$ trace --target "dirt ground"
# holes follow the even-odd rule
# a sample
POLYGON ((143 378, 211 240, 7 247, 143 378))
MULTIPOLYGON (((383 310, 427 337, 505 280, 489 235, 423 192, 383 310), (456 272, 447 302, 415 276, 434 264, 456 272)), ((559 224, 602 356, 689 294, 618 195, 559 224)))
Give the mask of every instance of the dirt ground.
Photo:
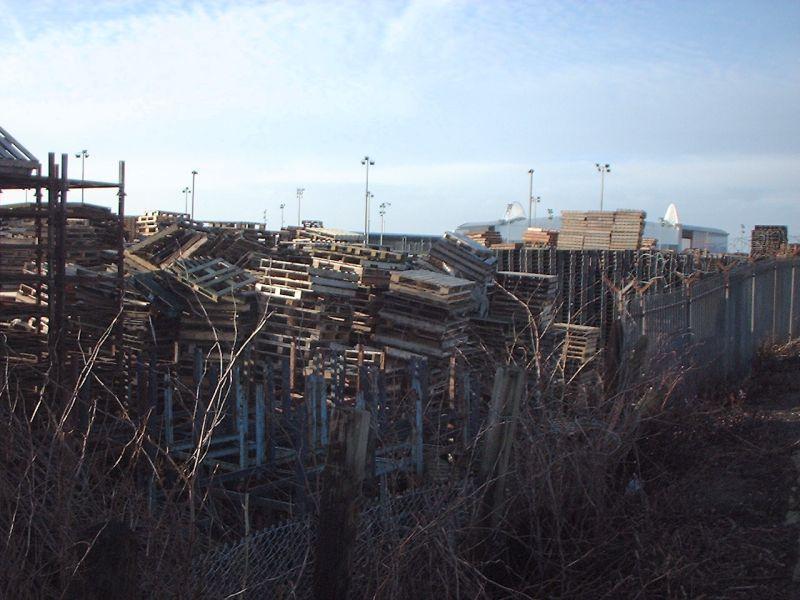
MULTIPOLYGON (((673 415, 655 426, 641 447, 639 459, 643 482, 646 521, 638 524, 633 542, 641 590, 637 598, 773 599, 800 598, 800 588, 793 578, 797 563, 800 528, 800 348, 800 343, 760 359, 753 374, 741 391, 724 393, 697 406, 687 406, 683 415, 673 415)), ((794 579, 800 579, 799 566, 794 579)))

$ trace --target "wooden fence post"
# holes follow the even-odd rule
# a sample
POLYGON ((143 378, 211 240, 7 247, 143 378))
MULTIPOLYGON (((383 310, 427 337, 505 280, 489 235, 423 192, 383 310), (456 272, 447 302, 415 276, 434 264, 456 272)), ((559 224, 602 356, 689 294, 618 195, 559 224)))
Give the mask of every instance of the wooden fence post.
POLYGON ((483 453, 479 470, 479 485, 484 488, 474 523, 478 532, 496 528, 499 523, 504 503, 504 498, 506 478, 520 404, 525 388, 525 370, 515 366, 502 366, 497 369, 493 389, 483 453))
POLYGON ((319 521, 315 553, 313 587, 316 600, 346 600, 349 588, 353 553, 358 527, 358 502, 365 473, 367 448, 370 422, 370 412, 364 410, 342 407, 337 407, 331 412, 330 441, 324 470, 322 476, 322 486, 319 521))

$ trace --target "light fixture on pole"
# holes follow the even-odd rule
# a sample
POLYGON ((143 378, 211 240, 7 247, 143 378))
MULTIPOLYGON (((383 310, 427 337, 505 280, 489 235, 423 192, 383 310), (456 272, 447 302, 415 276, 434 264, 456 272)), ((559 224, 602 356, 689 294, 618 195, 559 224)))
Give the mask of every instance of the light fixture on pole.
POLYGON ((281 212, 281 229, 285 228, 284 227, 284 215, 285 203, 281 203, 279 207, 281 212))
POLYGON ((297 226, 300 227, 301 225, 301 204, 304 192, 304 188, 296 188, 297 206, 298 215, 297 220, 297 226))
POLYGON ((263 225, 265 231, 267 228, 267 211, 265 208, 263 211, 263 225))
MULTIPOLYGON (((85 159, 89 157, 89 155, 86 149, 84 149, 74 155, 77 158, 81 158, 81 176, 82 184, 85 180, 85 159)), ((84 189, 82 186, 81 191, 81 203, 84 204, 84 189)))
POLYGON ((529 221, 528 228, 532 227, 533 218, 532 217, 532 207, 533 201, 532 184, 534 169, 529 169, 528 173, 529 175, 529 221))
POLYGON ((608 164, 595 163, 596 169, 601 175, 601 183, 600 206, 600 211, 603 211, 604 189, 604 178, 605 174, 610 172, 610 165, 608 164))
POLYGON ((391 202, 384 202, 379 205, 379 212, 381 220, 380 246, 383 246, 384 226, 384 219, 386 212, 386 207, 391 206, 391 202))
POLYGON ((192 177, 191 200, 191 212, 190 217, 192 221, 194 220, 195 206, 195 178, 199 171, 193 170, 192 173, 192 177))
POLYGON ((182 192, 184 196, 184 213, 188 215, 188 195, 191 191, 189 187, 185 186, 182 192))
POLYGON ((369 244, 369 209, 370 203, 369 180, 369 167, 374 166, 375 162, 369 156, 365 156, 360 163, 365 166, 366 173, 365 194, 365 210, 364 233, 364 244, 365 246, 369 244))

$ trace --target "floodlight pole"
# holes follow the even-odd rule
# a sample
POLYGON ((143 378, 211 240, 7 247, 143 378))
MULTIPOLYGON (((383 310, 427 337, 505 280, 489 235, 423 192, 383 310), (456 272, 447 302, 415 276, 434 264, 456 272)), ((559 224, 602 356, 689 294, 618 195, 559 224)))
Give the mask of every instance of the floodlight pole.
POLYGON ((532 189, 532 184, 534 169, 529 169, 528 173, 529 175, 529 223, 528 228, 532 227, 533 220, 532 215, 533 196, 532 189))
POLYGON ((604 178, 605 174, 610 172, 610 164, 595 163, 596 169, 601 175, 601 183, 600 206, 600 211, 603 211, 604 189, 604 178))
POLYGON ((391 206, 391 202, 384 202, 379 205, 380 210, 379 212, 381 219, 381 227, 380 240, 379 245, 383 247, 384 225, 384 219, 386 212, 386 207, 391 206))
MULTIPOLYGON (((78 153, 75 154, 75 157, 81 159, 81 175, 82 185, 85 181, 85 159, 89 157, 88 151, 85 148, 78 153)), ((81 203, 84 204, 84 187, 81 187, 81 203)))
POLYGON ((281 230, 282 228, 283 230, 285 221, 284 220, 284 215, 285 203, 281 203, 279 209, 280 207, 281 217, 281 230))
POLYGON ((369 209, 370 203, 369 180, 369 167, 374 166, 375 162, 367 155, 362 159, 361 164, 365 166, 366 177, 365 188, 365 210, 364 233, 364 241, 363 245, 366 246, 369 244, 369 209))
POLYGON ((298 215, 297 222, 297 226, 300 227, 301 225, 301 205, 304 191, 304 188, 296 188, 297 205, 298 215))
POLYGON ((191 190, 188 186, 185 186, 182 192, 184 196, 184 213, 188 215, 188 195, 191 190))
POLYGON ((190 219, 194 222, 195 204, 195 178, 199 171, 193 170, 192 173, 192 177, 191 200, 191 210, 190 219))

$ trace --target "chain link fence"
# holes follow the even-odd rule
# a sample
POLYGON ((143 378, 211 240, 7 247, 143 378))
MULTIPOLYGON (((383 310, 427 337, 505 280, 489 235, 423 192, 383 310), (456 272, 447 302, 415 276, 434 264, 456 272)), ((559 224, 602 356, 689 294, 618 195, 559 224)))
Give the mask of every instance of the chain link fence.
POLYGON ((764 261, 737 266, 726 272, 711 275, 669 293, 635 297, 628 301, 625 319, 626 347, 631 347, 640 336, 647 337, 650 374, 654 375, 677 366, 694 371, 698 382, 746 376, 755 355, 762 346, 787 342, 800 332, 800 258, 764 261))

